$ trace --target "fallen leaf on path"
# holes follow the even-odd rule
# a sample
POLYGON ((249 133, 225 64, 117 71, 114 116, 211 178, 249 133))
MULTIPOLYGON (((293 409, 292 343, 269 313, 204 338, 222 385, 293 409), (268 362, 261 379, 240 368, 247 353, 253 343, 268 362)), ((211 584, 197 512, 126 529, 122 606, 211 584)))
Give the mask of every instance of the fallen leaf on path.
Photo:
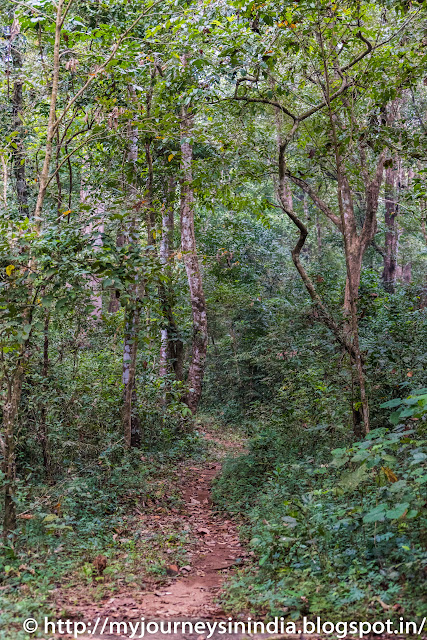
POLYGON ((179 570, 178 566, 176 565, 168 565, 166 568, 166 572, 168 576, 174 576, 178 574, 179 570))
POLYGON ((93 561, 93 566, 96 571, 97 571, 98 575, 99 576, 103 576, 102 575, 104 571, 107 566, 107 559, 105 555, 99 554, 93 561))

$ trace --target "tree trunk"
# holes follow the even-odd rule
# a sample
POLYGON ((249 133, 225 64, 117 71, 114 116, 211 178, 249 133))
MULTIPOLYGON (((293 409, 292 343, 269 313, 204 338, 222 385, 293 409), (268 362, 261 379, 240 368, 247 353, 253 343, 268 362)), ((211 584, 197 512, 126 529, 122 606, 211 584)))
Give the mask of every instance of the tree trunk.
POLYGON ((344 309, 346 314, 350 314, 352 302, 351 300, 353 294, 353 299, 357 298, 360 285, 362 265, 364 250, 358 237, 352 237, 348 239, 348 247, 347 251, 348 255, 348 271, 345 288, 344 303, 344 309), (353 288, 353 293, 351 295, 350 282, 353 288))
MULTIPOLYGON (((38 438, 42 451, 43 461, 46 477, 48 484, 53 484, 52 476, 51 461, 49 446, 49 441, 47 423, 47 407, 46 400, 42 401, 41 416, 38 431, 38 438)), ((43 352, 43 365, 42 370, 43 384, 46 390, 48 387, 49 360, 49 322, 50 318, 48 310, 45 313, 44 333, 43 352)))
POLYGON ((396 219, 398 212, 397 189, 397 171, 392 167, 387 167, 385 174, 385 222, 386 228, 384 258, 384 266, 382 276, 383 284, 385 289, 390 292, 394 292, 396 277, 398 238, 396 219))
POLYGON ((140 447, 141 443, 141 425, 137 410, 136 377, 136 361, 138 346, 138 338, 140 319, 140 310, 137 306, 135 309, 130 309, 126 320, 124 342, 122 380, 124 387, 123 421, 125 442, 128 447, 140 447))
MULTIPOLYGON (((365 233, 358 237, 350 186, 346 175, 338 141, 334 117, 329 103, 330 118, 335 154, 338 185, 338 201, 343 235, 347 277, 344 310, 349 313, 350 319, 349 327, 351 334, 354 351, 354 360, 357 373, 360 396, 360 407, 354 403, 353 410, 353 426, 357 426, 356 437, 360 437, 358 422, 355 418, 355 413, 361 409, 363 420, 362 434, 366 436, 370 430, 369 403, 366 391, 365 376, 359 342, 359 329, 357 309, 357 303, 363 254, 367 247, 368 237, 370 243, 375 233, 376 219, 374 212, 375 221, 371 218, 373 210, 371 206, 369 210, 370 219, 367 211, 364 229, 365 233), (368 224, 372 226, 372 230, 367 228, 368 224)), ((327 85, 329 85, 328 75, 326 74, 327 85)))
MULTIPOLYGON (((94 253, 98 252, 102 246, 102 239, 101 235, 104 230, 105 203, 94 203, 91 197, 90 187, 87 183, 87 177, 85 173, 87 169, 87 164, 82 167, 80 198, 80 203, 94 208, 94 215, 89 211, 89 222, 84 229, 84 234, 93 234, 93 231, 96 230, 96 235, 92 245, 94 253)), ((101 322, 102 310, 102 293, 99 279, 94 276, 90 275, 87 277, 90 290, 90 299, 93 309, 90 314, 92 320, 96 323, 101 322)))
POLYGON ((174 211, 173 203, 176 185, 175 179, 171 177, 168 183, 166 201, 162 217, 162 232, 160 244, 160 261, 163 265, 166 281, 160 286, 160 297, 164 321, 164 325, 161 330, 160 369, 160 375, 164 376, 172 370, 177 380, 183 380, 183 346, 173 313, 174 301, 174 293, 171 284, 172 273, 171 269, 173 257, 173 245, 174 211))
POLYGON ((313 283, 300 260, 300 255, 308 235, 308 231, 306 227, 296 214, 293 208, 292 193, 290 199, 286 183, 285 151, 286 145, 279 142, 279 182, 277 190, 278 199, 282 209, 295 225, 299 231, 300 236, 291 254, 296 268, 309 294, 314 306, 316 318, 327 326, 332 332, 340 345, 345 349, 353 360, 355 357, 354 346, 346 333, 342 331, 323 303, 313 283))
POLYGON ((46 136, 45 151, 45 156, 42 169, 39 178, 39 189, 34 214, 38 229, 40 228, 42 219, 41 217, 44 200, 46 194, 49 178, 49 170, 52 157, 53 147, 53 142, 56 131, 56 109, 59 86, 60 64, 60 50, 61 32, 63 24, 63 17, 62 15, 64 0, 58 0, 56 7, 55 33, 53 62, 52 85, 49 113, 46 136))
MULTIPOLYGON (((134 275, 135 281, 131 288, 132 294, 132 300, 125 310, 125 323, 122 380, 124 386, 123 407, 123 423, 125 442, 128 447, 139 447, 142 441, 141 430, 141 424, 138 413, 136 383, 136 365, 139 337, 141 306, 144 286, 139 272, 135 270, 134 275)), ((131 127, 130 122, 128 131, 130 143, 127 159, 132 170, 133 178, 128 187, 130 195, 135 199, 137 195, 137 176, 136 163, 138 159, 138 130, 131 127)), ((139 233, 137 213, 130 219, 123 243, 135 246, 139 244, 139 233)), ((136 202, 133 207, 136 211, 140 209, 136 202)))
MULTIPOLYGON (((379 190, 382 178, 384 161, 384 152, 380 157, 373 180, 367 183, 368 175, 365 154, 365 148, 361 144, 359 148, 362 173, 365 179, 366 213, 363 228, 359 238, 357 230, 354 208, 349 180, 346 171, 337 132, 337 121, 331 105, 331 94, 328 64, 322 36, 319 32, 319 39, 322 51, 325 83, 325 97, 327 105, 331 130, 331 139, 334 151, 338 191, 338 200, 341 228, 343 234, 347 280, 347 302, 349 306, 345 310, 349 312, 351 336, 354 349, 354 359, 357 373, 360 396, 360 406, 363 418, 363 435, 367 435, 370 430, 369 403, 366 391, 365 376, 359 341, 359 330, 357 304, 362 260, 364 252, 371 242, 375 235, 377 222, 376 218, 379 190)), ((352 412, 360 409, 355 404, 352 412)))
POLYGON ((13 139, 16 146, 13 150, 13 167, 16 186, 16 191, 19 209, 21 216, 28 217, 28 190, 25 172, 25 155, 23 145, 23 132, 22 119, 23 107, 22 88, 23 84, 22 81, 17 80, 14 85, 13 98, 13 125, 15 130, 19 134, 13 139))
MULTIPOLYGON (((160 242, 159 253, 160 261, 163 266, 163 272, 166 278, 166 282, 163 282, 160 287, 160 296, 165 320, 169 325, 168 318, 171 314, 168 286, 170 278, 170 264, 172 248, 172 238, 174 222, 173 204, 168 200, 165 204, 162 217, 162 232, 160 242)), ((161 328, 160 364, 159 371, 160 376, 165 377, 169 372, 169 327, 166 325, 161 328)))
POLYGON ((194 202, 192 182, 192 166, 193 150, 189 139, 192 127, 192 116, 183 107, 181 121, 181 198, 180 208, 181 218, 181 246, 189 285, 192 314, 193 332, 191 361, 188 376, 189 390, 186 401, 193 414, 196 411, 201 397, 208 341, 206 304, 203 290, 202 277, 197 254, 194 226, 194 212, 193 208, 194 202))
POLYGON ((409 284, 412 280, 412 262, 409 262, 402 265, 398 265, 396 268, 396 279, 397 279, 401 282, 409 284))
MULTIPOLYGON (((117 312, 120 307, 120 292, 116 289, 113 286, 110 290, 110 298, 108 308, 108 312, 112 314, 117 312)), ((118 247, 123 247, 124 243, 124 236, 122 232, 117 234, 116 245, 118 247)))
POLYGON ((3 535, 5 540, 16 528, 16 508, 14 499, 15 495, 15 440, 14 431, 21 395, 23 370, 21 364, 18 365, 7 383, 5 403, 3 405, 4 456, 2 466, 2 471, 4 475, 4 508, 3 535))
POLYGON ((7 193, 8 173, 7 158, 4 154, 0 154, 1 163, 2 165, 3 189, 3 193, 2 198, 4 203, 4 207, 6 210, 7 206, 7 193))

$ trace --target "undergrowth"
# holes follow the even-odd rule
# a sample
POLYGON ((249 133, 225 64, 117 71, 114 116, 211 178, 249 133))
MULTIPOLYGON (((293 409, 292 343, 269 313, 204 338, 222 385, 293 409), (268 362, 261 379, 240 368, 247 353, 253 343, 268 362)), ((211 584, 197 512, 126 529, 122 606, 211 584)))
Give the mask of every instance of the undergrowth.
POLYGON ((427 601, 424 588, 427 551, 426 487, 427 479, 427 443, 425 425, 427 402, 426 389, 408 399, 393 401, 392 427, 374 429, 365 440, 337 448, 317 446, 315 456, 304 432, 291 441, 268 428, 252 439, 248 453, 226 464, 213 493, 218 506, 230 512, 242 513, 247 521, 241 532, 254 554, 255 561, 231 580, 227 586, 226 605, 236 611, 245 609, 269 615, 287 615, 294 619, 307 615, 333 615, 335 619, 354 619, 355 615, 363 619, 399 616, 424 616, 427 611, 427 601))
POLYGON ((187 537, 187 532, 158 532, 154 535, 144 528, 145 518, 159 518, 182 505, 175 480, 177 465, 184 458, 204 459, 209 449, 196 431, 171 441, 169 448, 143 452, 135 450, 131 451, 109 447, 84 468, 70 467, 54 486, 20 483, 17 508, 19 515, 19 533, 0 549, 0 640, 22 640, 28 637, 22 630, 22 622, 28 617, 40 618, 53 614, 52 597, 57 587, 73 590, 84 584, 91 592, 94 600, 113 594, 125 584, 141 590, 147 581, 165 580, 167 564, 187 564, 184 547, 187 537), (107 567, 101 580, 94 572, 93 560, 101 554, 107 558, 107 567))

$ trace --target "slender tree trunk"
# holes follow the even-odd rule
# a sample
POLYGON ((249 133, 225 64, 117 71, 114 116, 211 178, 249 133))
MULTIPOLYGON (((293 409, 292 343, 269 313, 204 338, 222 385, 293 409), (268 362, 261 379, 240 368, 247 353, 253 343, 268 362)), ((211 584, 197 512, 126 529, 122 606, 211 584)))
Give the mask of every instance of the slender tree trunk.
POLYGON ((2 466, 2 471, 4 475, 4 508, 3 535, 6 540, 8 535, 14 531, 16 527, 16 507, 14 499, 15 495, 15 475, 16 471, 15 454, 15 427, 21 395, 23 370, 21 364, 18 364, 11 376, 7 381, 6 396, 3 408, 4 456, 2 466))
MULTIPOLYGON (((142 441, 141 424, 138 413, 136 383, 136 365, 139 339, 141 304, 144 286, 139 272, 135 271, 134 275, 135 281, 131 288, 132 294, 132 300, 125 310, 125 323, 122 380, 124 386, 123 405, 122 415, 125 441, 128 447, 139 447, 142 441)), ((133 173, 133 180, 127 187, 131 196, 136 200, 137 192, 137 177, 136 164, 138 157, 138 131, 129 125, 129 135, 130 145, 127 159, 133 173)), ((139 234, 137 214, 134 214, 128 225, 123 243, 136 246, 139 242, 139 234)), ((134 202, 134 210, 140 209, 134 202)))
MULTIPOLYGON (((331 330, 337 341, 347 352, 351 358, 355 358, 354 347, 346 333, 342 331, 324 304, 300 259, 300 255, 308 235, 308 229, 295 213, 293 206, 293 199, 286 167, 285 152, 291 136, 284 140, 281 129, 282 123, 281 113, 276 108, 275 113, 275 120, 277 136, 278 154, 278 173, 279 181, 277 187, 278 200, 282 209, 298 229, 300 236, 292 252, 292 259, 314 306, 316 318, 331 330)), ((308 186, 302 181, 292 177, 292 180, 304 189, 308 186)), ((321 251, 321 240, 318 235, 318 250, 321 251)), ((319 206, 310 190, 308 194, 314 200, 316 205, 319 206)))
POLYGON ((392 167, 387 167, 385 174, 385 223, 386 227, 384 257, 384 266, 382 276, 383 283, 386 290, 392 293, 394 291, 396 278, 398 239, 398 234, 396 217, 398 213, 397 188, 397 171, 392 167))
POLYGON ((412 262, 408 262, 402 265, 398 265, 396 268, 396 278, 401 282, 409 284, 412 280, 412 262))
POLYGON ((168 373, 168 362, 167 358, 168 346, 168 333, 167 328, 162 328, 160 334, 161 343, 160 346, 160 354, 159 371, 159 375, 164 378, 168 373))
MULTIPOLYGON (((360 392, 360 399, 363 418, 363 435, 367 435, 370 430, 369 405, 366 391, 365 376, 359 342, 359 331, 357 309, 357 302, 363 253, 375 234, 376 220, 374 205, 374 193, 369 193, 366 204, 367 210, 364 232, 358 239, 354 210, 349 182, 345 172, 344 164, 337 135, 336 122, 330 100, 330 89, 329 72, 323 47, 323 41, 320 35, 322 49, 325 75, 325 95, 328 108, 336 165, 338 188, 338 200, 344 244, 348 289, 347 295, 350 313, 352 341, 354 349, 354 356, 360 392)), ((381 177, 383 170, 383 158, 379 168, 381 177)), ((380 180, 377 170, 377 180, 380 180)))
MULTIPOLYGON (((108 312, 112 314, 117 312, 120 307, 120 292, 113 287, 112 287, 110 291, 110 299, 109 301, 108 312)), ((117 234, 116 245, 118 247, 123 247, 124 243, 124 236, 122 232, 117 234)))
POLYGON ((145 142, 145 153, 148 171, 147 175, 146 190, 145 195, 147 215, 147 242, 148 246, 155 247, 156 243, 155 230, 156 225, 155 212, 153 204, 153 184, 154 180, 153 169, 153 164, 151 152, 151 142, 145 142))
MULTIPOLYGON (((90 186, 87 181, 87 177, 85 174, 87 170, 87 164, 84 164, 82 170, 80 196, 80 202, 94 209, 94 214, 89 212, 89 222, 84 229, 84 234, 92 234, 96 228, 96 235, 93 244, 93 253, 98 252, 102 246, 102 234, 104 230, 104 226, 105 204, 101 202, 95 203, 91 197, 90 186)), ((102 293, 99 279, 90 274, 87 278, 90 291, 90 299, 93 309, 90 314, 92 320, 96 323, 101 322, 102 310, 102 293)))
POLYGON ((56 16, 53 63, 52 86, 49 115, 47 129, 47 136, 45 148, 45 156, 41 173, 39 179, 39 188, 34 215, 38 225, 40 226, 42 210, 48 184, 49 176, 49 169, 53 151, 53 143, 56 130, 55 121, 56 123, 56 109, 59 85, 60 63, 60 49, 61 33, 63 22, 62 11, 63 13, 64 0, 57 0, 57 9, 56 16))
POLYGON ((125 442, 128 447, 140 447, 141 443, 141 424, 138 413, 136 388, 135 384, 136 374, 136 362, 138 346, 138 339, 140 319, 140 310, 138 306, 133 309, 129 309, 126 321, 124 343, 122 380, 124 387, 123 421, 125 442))
POLYGON ((206 305, 203 289, 202 277, 197 252, 194 227, 194 202, 192 182, 192 165, 193 153, 192 146, 188 139, 191 135, 192 123, 192 117, 184 107, 181 116, 181 202, 180 206, 181 214, 181 244, 190 292, 193 327, 192 354, 188 377, 189 390, 187 398, 187 403, 192 412, 196 412, 201 396, 208 341, 206 305))
POLYGON ((61 144, 59 132, 59 128, 56 131, 56 140, 55 169, 55 175, 57 187, 57 219, 60 223, 62 216, 61 212, 63 200, 62 191, 62 186, 60 172, 60 164, 61 144))
POLYGON ((21 216, 25 217, 28 216, 28 190, 25 172, 25 154, 23 144, 23 128, 22 124, 23 104, 22 89, 23 85, 22 81, 17 80, 14 85, 13 98, 13 125, 18 134, 14 139, 16 146, 12 152, 13 158, 13 166, 18 204, 21 216))
POLYGON ((173 240, 174 218, 174 208, 173 203, 176 185, 175 178, 170 177, 168 184, 166 201, 162 217, 162 232, 160 244, 160 260, 163 265, 164 272, 166 276, 166 281, 160 286, 160 296, 162 307, 164 322, 165 323, 161 330, 160 375, 165 376, 171 369, 174 373, 177 380, 183 380, 183 344, 176 323, 173 311, 174 303, 174 293, 171 284, 172 273, 171 269, 173 258, 173 240))
MULTIPOLYGON (((162 229, 159 252, 160 261, 163 266, 163 272, 166 278, 166 282, 163 282, 160 287, 160 296, 165 320, 168 325, 169 308, 170 306, 168 298, 168 286, 170 278, 170 264, 172 249, 172 239, 174 219, 173 205, 168 198, 165 204, 162 217, 162 229)), ((159 373, 162 377, 166 376, 169 372, 169 328, 167 325, 161 328, 160 362, 159 373)))
MULTIPOLYGON (((44 399, 41 409, 41 416, 38 431, 38 437, 42 451, 43 461, 46 477, 48 484, 52 484, 52 474, 48 432, 47 423, 47 405, 44 399)), ((43 354, 43 362, 42 371, 43 383, 46 390, 48 387, 49 361, 49 324, 50 316, 48 311, 46 310, 45 314, 44 331, 43 354)))
POLYGON ((355 357, 354 347, 347 334, 343 332, 327 309, 316 290, 313 283, 301 262, 300 255, 308 235, 308 231, 306 227, 293 210, 292 197, 290 202, 287 188, 285 186, 286 171, 284 154, 286 145, 279 142, 279 183, 277 191, 278 199, 282 209, 295 225, 299 231, 300 235, 296 245, 292 251, 292 258, 296 268, 309 294, 315 309, 317 319, 327 326, 332 332, 339 344, 345 349, 353 360, 355 357))
POLYGON ((4 154, 0 154, 1 163, 2 163, 3 185, 3 196, 4 208, 7 208, 7 195, 8 173, 7 158, 4 154))

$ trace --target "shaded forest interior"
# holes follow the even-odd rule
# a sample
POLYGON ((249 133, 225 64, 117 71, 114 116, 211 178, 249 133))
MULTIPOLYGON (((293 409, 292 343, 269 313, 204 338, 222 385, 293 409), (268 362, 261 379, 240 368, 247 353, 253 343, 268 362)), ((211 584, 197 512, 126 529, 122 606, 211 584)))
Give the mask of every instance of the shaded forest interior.
MULTIPOLYGON (((202 576, 204 567, 189 563, 192 534, 210 542, 203 509, 223 537, 231 526, 234 568, 216 588, 217 605, 226 613, 290 619, 321 615, 343 620, 426 616, 427 505, 427 140, 427 16, 425 2, 329 0, 255 3, 249 0, 69 0, 16 2, 3 0, 0 7, 0 270, 1 460, 0 639, 26 639, 20 621, 35 612, 59 613, 55 590, 68 586, 97 603, 124 591, 157 589, 184 569, 202 576), (190 476, 192 492, 198 475, 214 486, 200 507, 184 482, 190 476), (145 517, 161 521, 156 530, 140 528, 145 517)), ((228 569, 230 558, 224 553, 210 571, 228 569)))

